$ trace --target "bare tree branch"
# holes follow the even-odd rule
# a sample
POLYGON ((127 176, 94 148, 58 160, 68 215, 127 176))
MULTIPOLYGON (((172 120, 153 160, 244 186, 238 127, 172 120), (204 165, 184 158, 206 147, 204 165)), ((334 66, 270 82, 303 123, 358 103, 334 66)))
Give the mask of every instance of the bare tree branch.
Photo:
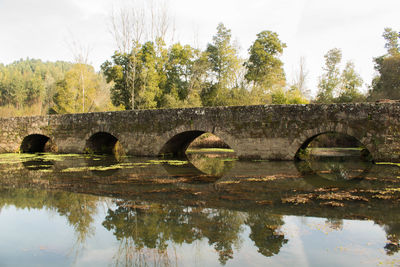
POLYGON ((309 98, 310 96, 311 91, 307 87, 307 81, 309 73, 309 72, 306 67, 306 61, 305 57, 300 57, 298 68, 296 71, 297 72, 296 75, 293 80, 293 84, 298 88, 303 95, 304 97, 309 98))

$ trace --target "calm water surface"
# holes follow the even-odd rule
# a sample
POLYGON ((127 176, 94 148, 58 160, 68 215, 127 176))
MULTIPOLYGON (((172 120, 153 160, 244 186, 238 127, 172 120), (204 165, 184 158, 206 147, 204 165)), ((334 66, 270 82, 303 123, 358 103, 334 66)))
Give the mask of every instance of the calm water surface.
POLYGON ((99 156, 39 154, 0 154, 0 266, 252 266, 356 266, 400 266, 399 242, 400 234, 400 167, 393 164, 373 164, 352 159, 336 157, 298 162, 238 161, 225 152, 204 154, 193 151, 186 159, 132 158, 115 158, 99 156))

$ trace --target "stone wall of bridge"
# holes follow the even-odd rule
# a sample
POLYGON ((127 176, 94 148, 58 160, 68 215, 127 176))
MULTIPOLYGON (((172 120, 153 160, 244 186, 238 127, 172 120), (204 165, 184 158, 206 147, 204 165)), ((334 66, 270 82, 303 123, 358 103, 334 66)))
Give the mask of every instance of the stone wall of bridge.
POLYGON ((98 133, 108 133, 116 138, 127 155, 156 156, 162 153, 180 154, 184 152, 191 141, 203 133, 209 132, 218 136, 234 150, 240 158, 253 158, 275 160, 293 160, 299 148, 320 134, 331 132, 343 133, 355 137, 368 149, 375 161, 385 161, 400 162, 400 103, 361 103, 357 104, 338 104, 324 105, 320 104, 300 105, 269 105, 176 109, 146 110, 75 114, 6 118, 0 119, 0 152, 16 152, 21 150, 21 145, 31 136, 34 143, 36 136, 46 136, 53 150, 62 153, 84 153, 91 137, 98 133))

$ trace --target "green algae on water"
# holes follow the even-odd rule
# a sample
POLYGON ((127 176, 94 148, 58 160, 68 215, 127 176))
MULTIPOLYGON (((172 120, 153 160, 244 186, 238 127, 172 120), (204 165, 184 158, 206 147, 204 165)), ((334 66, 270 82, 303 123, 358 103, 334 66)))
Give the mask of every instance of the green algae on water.
POLYGON ((149 160, 148 162, 152 164, 167 164, 176 166, 188 164, 188 161, 178 160, 149 160))

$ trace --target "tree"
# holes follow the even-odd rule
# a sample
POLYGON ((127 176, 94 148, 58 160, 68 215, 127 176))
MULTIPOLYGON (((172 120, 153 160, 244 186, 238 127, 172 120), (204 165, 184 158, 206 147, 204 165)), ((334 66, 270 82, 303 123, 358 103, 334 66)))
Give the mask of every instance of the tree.
POLYGON ((248 82, 253 83, 253 87, 261 87, 264 92, 279 88, 283 88, 285 85, 285 74, 283 68, 283 62, 278 58, 282 55, 284 47, 286 49, 286 44, 280 41, 277 33, 270 31, 263 31, 257 34, 257 38, 249 49, 250 56, 247 62, 243 65, 247 68, 247 72, 245 78, 248 82))
POLYGON ((193 63, 193 57, 194 51, 189 45, 183 46, 179 43, 177 43, 170 48, 168 52, 168 60, 165 67, 166 69, 166 81, 161 102, 161 107, 177 107, 184 104, 180 102, 187 97, 189 92, 188 91, 189 85, 190 83, 191 71, 193 63))
POLYGON ((398 55, 400 52, 399 48, 400 50, 399 43, 400 33, 395 31, 390 28, 385 28, 384 31, 383 35, 382 35, 386 41, 385 48, 387 49, 388 53, 388 55, 393 56, 398 55))
POLYGON ((135 103, 134 82, 136 78, 137 62, 137 55, 140 49, 143 36, 145 33, 145 9, 141 7, 130 8, 126 7, 124 8, 120 8, 117 12, 113 11, 110 16, 110 31, 114 38, 118 49, 114 54, 113 59, 114 64, 123 63, 122 68, 116 67, 114 69, 111 62, 107 61, 102 65, 103 72, 105 73, 108 82, 114 81, 116 86, 112 88, 112 94, 113 104, 118 106, 121 105, 125 107, 125 109, 135 109, 135 103))
POLYGON ((134 82, 135 94, 137 94, 136 101, 137 108, 141 109, 156 108, 158 104, 158 100, 161 96, 162 93, 159 86, 160 81, 160 77, 157 68, 157 63, 156 52, 154 43, 149 41, 144 44, 138 55, 139 59, 139 63, 137 71, 137 78, 134 82))
POLYGON ((365 97, 359 92, 359 88, 363 85, 363 81, 359 74, 355 72, 355 67, 353 62, 349 61, 346 66, 342 73, 341 78, 340 92, 338 98, 335 99, 335 102, 343 103, 344 102, 361 102, 365 101, 365 97))
POLYGON ((385 48, 387 48, 388 53, 380 57, 374 58, 375 64, 375 70, 377 71, 377 75, 373 78, 371 89, 369 92, 368 100, 375 100, 383 98, 396 99, 400 99, 400 48, 398 42, 400 38, 400 33, 394 31, 390 28, 385 28, 383 35, 386 41, 385 48))
POLYGON ((400 99, 400 55, 396 55, 394 56, 388 56, 380 59, 376 59, 376 63, 375 68, 379 74, 372 80, 372 89, 369 94, 369 100, 375 100, 384 98, 393 99, 400 99))
POLYGON ((345 67, 342 72, 339 67, 342 57, 342 53, 340 49, 335 48, 330 50, 329 50, 325 56, 325 68, 324 66, 325 73, 321 77, 318 85, 319 89, 316 102, 323 103, 332 103, 355 102, 360 102, 365 101, 365 96, 360 93, 359 89, 362 85, 363 81, 360 76, 355 70, 354 62, 349 61, 347 62, 345 67))
POLYGON ((88 72, 85 71, 86 67, 89 63, 90 46, 85 46, 83 45, 71 35, 70 41, 69 44, 70 50, 73 56, 74 63, 76 68, 79 69, 80 74, 79 77, 79 86, 82 91, 81 93, 82 95, 82 112, 84 112, 85 108, 85 80, 89 78, 84 75, 88 72))
MULTIPOLYGON (((136 84, 144 85, 143 81, 139 82, 143 77, 137 77, 140 66, 143 62, 139 62, 140 53, 143 48, 142 42, 145 35, 150 36, 150 41, 155 48, 155 55, 156 59, 155 66, 159 75, 160 83, 164 83, 166 79, 163 70, 164 64, 161 62, 166 59, 165 46, 164 42, 169 29, 170 18, 166 2, 154 6, 153 1, 149 1, 149 7, 135 5, 131 7, 127 6, 122 8, 117 12, 113 12, 110 16, 110 31, 113 36, 118 48, 114 54, 112 62, 108 61, 104 63, 102 68, 107 78, 108 82, 114 81, 114 86, 111 90, 113 104, 117 105, 121 105, 126 109, 135 109, 137 103, 142 103, 139 108, 153 108, 159 106, 160 99, 156 99, 157 104, 150 103, 151 93, 142 90, 154 90, 153 86, 145 86, 141 88, 135 88, 136 84), (136 92, 141 92, 138 101, 136 101, 136 92), (118 62, 123 64, 118 67, 118 62), (147 99, 145 104, 143 104, 144 99, 147 99)), ((151 70, 146 67, 144 69, 151 70)), ((148 79, 145 83, 150 81, 148 79)))
POLYGON ((108 83, 115 82, 111 89, 111 97, 112 103, 116 106, 121 106, 125 109, 132 109, 133 106, 140 109, 149 108, 154 108, 158 107, 158 101, 161 96, 161 92, 159 86, 160 80, 158 68, 163 69, 163 66, 157 66, 158 62, 155 44, 149 41, 142 45, 140 49, 136 54, 130 53, 131 54, 115 52, 112 58, 112 62, 108 61, 102 64, 101 68, 106 78, 108 83), (132 73, 135 73, 133 80, 132 73), (135 65, 131 63, 135 61, 135 65), (132 97, 133 93, 136 97, 132 97), (136 69, 133 71, 133 67, 136 69))
POLYGON ((5 66, 0 66, 0 116, 41 115, 46 114, 49 109, 52 105, 52 100, 56 81, 63 78, 65 72, 71 68, 72 64, 65 62, 45 62, 35 59, 27 59, 23 60, 19 60, 5 66))
POLYGON ((113 86, 111 88, 111 100, 114 106, 121 106, 125 109, 132 109, 133 105, 132 100, 132 89, 134 88, 132 80, 127 78, 131 74, 131 70, 132 66, 131 62, 134 55, 125 53, 121 53, 116 51, 112 57, 112 61, 107 61, 102 64, 101 68, 105 76, 108 83, 113 82, 113 86))
POLYGON ((202 103, 201 94, 203 89, 208 87, 209 83, 207 82, 208 76, 207 70, 209 70, 210 64, 207 58, 207 53, 203 52, 198 49, 193 49, 193 59, 191 65, 190 78, 187 90, 187 96, 184 100, 184 106, 189 107, 199 107, 203 105, 202 103))
POLYGON ((36 73, 37 74, 33 74, 31 78, 26 82, 26 90, 27 90, 25 102, 29 105, 33 105, 37 103, 39 103, 43 100, 46 88, 45 87, 45 83, 40 74, 36 73))
POLYGON ((293 90, 298 90, 301 95, 305 98, 309 98, 310 94, 310 91, 307 86, 307 80, 309 73, 306 67, 306 61, 304 57, 300 57, 299 64, 297 72, 295 77, 292 83, 291 88, 293 90))
POLYGON ((231 30, 227 29, 221 22, 217 27, 217 32, 215 36, 213 36, 213 42, 208 44, 206 50, 208 61, 210 64, 210 77, 209 86, 204 89, 202 93, 202 100, 204 105, 209 106, 226 105, 228 101, 226 97, 233 86, 232 81, 234 81, 235 73, 239 67, 240 61, 237 54, 237 50, 231 41, 231 30))
POLYGON ((339 66, 338 66, 341 61, 342 57, 342 53, 340 49, 335 48, 328 51, 324 56, 325 60, 325 65, 323 69, 326 72, 320 77, 318 86, 319 90, 318 92, 316 101, 320 103, 333 103, 334 99, 334 95, 338 89, 341 82, 340 71, 339 66))
POLYGON ((100 88, 101 82, 100 78, 94 71, 92 66, 80 64, 75 64, 70 71, 66 73, 64 78, 56 83, 56 93, 54 96, 54 101, 55 105, 53 109, 57 114, 66 113, 89 112, 95 110, 94 101, 100 88), (87 104, 83 110, 81 103, 87 102, 87 104), (83 94, 82 86, 85 88, 85 94, 83 94), (84 80, 79 79, 84 76, 84 80))

